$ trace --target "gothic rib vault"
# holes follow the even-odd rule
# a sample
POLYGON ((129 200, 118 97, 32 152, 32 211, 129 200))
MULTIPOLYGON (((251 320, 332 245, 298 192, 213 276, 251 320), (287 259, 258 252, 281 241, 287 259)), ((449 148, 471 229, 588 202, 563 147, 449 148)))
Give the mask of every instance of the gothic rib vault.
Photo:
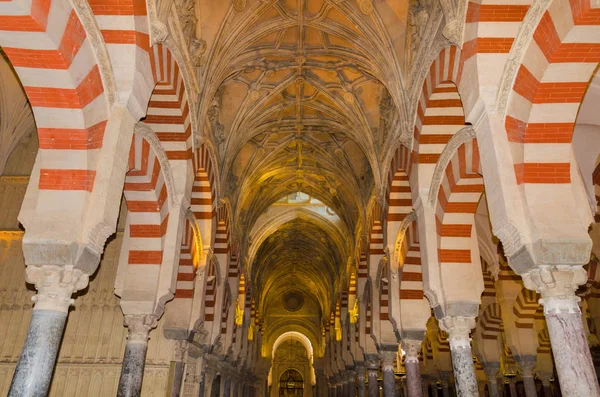
POLYGON ((558 387, 566 397, 600 396, 600 273, 598 269, 600 170, 600 123, 596 109, 600 100, 600 4, 595 0, 83 0, 0 0, 0 395, 19 396, 337 396, 434 397, 455 390, 457 396, 553 396, 558 387))

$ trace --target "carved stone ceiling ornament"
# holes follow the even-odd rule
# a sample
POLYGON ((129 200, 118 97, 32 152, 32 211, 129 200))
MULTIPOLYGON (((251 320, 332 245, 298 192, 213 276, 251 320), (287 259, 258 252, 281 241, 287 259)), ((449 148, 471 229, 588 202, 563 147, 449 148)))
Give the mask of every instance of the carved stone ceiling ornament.
MULTIPOLYGON (((219 151, 224 193, 231 200, 238 236, 243 239, 256 221, 272 204, 292 193, 302 192, 319 200, 342 220, 345 234, 353 237, 358 225, 366 218, 365 209, 372 193, 385 178, 381 174, 380 160, 387 148, 385 144, 399 120, 397 85, 391 93, 385 82, 401 80, 398 63, 390 49, 393 44, 372 0, 281 0, 248 2, 241 0, 230 0, 234 13, 228 13, 215 43, 209 43, 211 50, 205 74, 207 83, 204 90, 213 96, 203 99, 206 122, 219 151)), ((293 276, 299 293, 317 298, 324 316, 328 316, 340 276, 349 256, 320 224, 296 220, 286 224, 263 243, 251 266, 253 291, 260 291, 257 301, 268 302, 288 288, 293 276)), ((406 2, 384 0, 388 7, 406 13, 406 2)))

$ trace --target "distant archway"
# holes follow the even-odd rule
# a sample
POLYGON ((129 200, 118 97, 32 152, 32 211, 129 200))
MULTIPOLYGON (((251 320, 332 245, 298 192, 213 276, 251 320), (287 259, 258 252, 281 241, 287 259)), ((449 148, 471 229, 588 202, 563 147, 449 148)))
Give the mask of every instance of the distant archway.
POLYGON ((280 375, 278 385, 278 396, 282 397, 295 396, 302 396, 304 387, 304 380, 301 373, 297 369, 291 368, 285 371, 280 375))

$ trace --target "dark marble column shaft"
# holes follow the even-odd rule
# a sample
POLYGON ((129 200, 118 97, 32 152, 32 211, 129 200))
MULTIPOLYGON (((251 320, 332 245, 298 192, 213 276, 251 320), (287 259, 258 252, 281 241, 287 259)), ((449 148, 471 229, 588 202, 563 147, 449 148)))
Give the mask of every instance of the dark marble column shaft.
POLYGON ((405 353, 405 357, 406 383, 407 393, 408 397, 423 397, 423 390, 418 357, 419 353, 421 350, 422 340, 403 339, 401 346, 405 353))
POLYGON ((223 397, 231 397, 231 380, 232 379, 228 378, 226 379, 225 379, 223 391, 223 397))
POLYGON ((59 348, 62 338, 67 317, 67 312, 39 310, 34 310, 22 352, 18 362, 8 395, 10 397, 37 397, 47 396, 49 389, 59 348))
POLYGON ((358 397, 366 397, 366 368, 362 366, 358 366, 360 367, 356 367, 357 377, 357 393, 358 397))
POLYGON ((380 354, 382 362, 383 381, 383 385, 384 397, 396 397, 395 373, 394 368, 394 361, 397 356, 397 351, 385 351, 380 354))
POLYGON ((60 266, 51 265, 37 266, 28 265, 25 270, 26 281, 35 285, 37 294, 31 299, 35 302, 25 342, 14 373, 8 395, 10 397, 43 397, 47 396, 50 386, 59 348, 63 335, 69 308, 74 302, 71 296, 88 285, 89 279, 88 275, 70 265, 60 266))
POLYGON ((157 320, 156 317, 149 315, 125 315, 125 323, 128 328, 128 340, 126 344, 121 373, 118 386, 117 397, 140 397, 144 372, 147 349, 147 343, 150 329, 155 328, 157 320))
POLYGON ((492 397, 499 397, 498 386, 497 382, 498 382, 497 378, 500 366, 499 362, 489 362, 484 364, 484 371, 486 375, 487 379, 488 388, 489 396, 492 397))
POLYGON ((369 368, 367 372, 368 372, 368 397, 379 397, 379 389, 377 377, 378 377, 378 373, 377 369, 373 369, 369 368))

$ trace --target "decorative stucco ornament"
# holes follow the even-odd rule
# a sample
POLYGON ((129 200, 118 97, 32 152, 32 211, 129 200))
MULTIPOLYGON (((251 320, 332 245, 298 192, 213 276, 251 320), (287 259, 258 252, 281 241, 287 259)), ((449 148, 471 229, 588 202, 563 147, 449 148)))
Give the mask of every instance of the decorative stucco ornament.
POLYGON ((371 0, 360 0, 359 3, 359 7, 362 13, 366 15, 370 15, 373 11, 374 8, 371 0))
POLYGON ((233 4, 235 11, 240 12, 241 12, 245 9, 246 5, 246 0, 234 0, 233 4))

